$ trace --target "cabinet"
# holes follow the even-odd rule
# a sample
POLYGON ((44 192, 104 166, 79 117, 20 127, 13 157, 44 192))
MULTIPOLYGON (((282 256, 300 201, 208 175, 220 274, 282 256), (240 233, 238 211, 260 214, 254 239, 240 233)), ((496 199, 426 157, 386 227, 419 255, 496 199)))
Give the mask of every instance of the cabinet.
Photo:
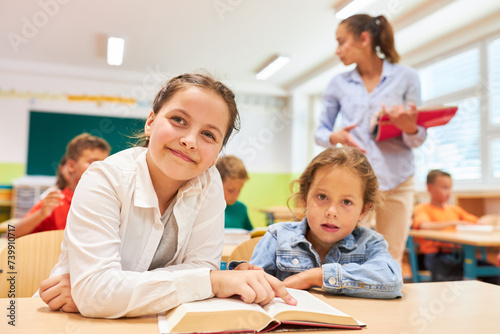
POLYGON ((40 200, 40 196, 49 188, 55 185, 56 178, 47 176, 26 176, 13 181, 12 206, 11 218, 21 218, 25 216, 33 206, 35 204, 40 200))
POLYGON ((455 192, 455 203, 466 211, 479 217, 488 214, 500 214, 500 191, 484 192, 455 192))

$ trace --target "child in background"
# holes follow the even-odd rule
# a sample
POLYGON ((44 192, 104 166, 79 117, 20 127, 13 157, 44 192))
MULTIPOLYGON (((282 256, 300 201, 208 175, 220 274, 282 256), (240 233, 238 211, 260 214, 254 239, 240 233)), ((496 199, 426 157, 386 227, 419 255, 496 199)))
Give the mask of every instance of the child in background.
POLYGON ((65 228, 67 217, 71 204, 74 191, 82 175, 92 162, 104 160, 109 154, 110 150, 110 146, 104 139, 91 135, 87 133, 83 133, 72 139, 67 145, 66 152, 58 166, 56 185, 57 189, 50 190, 47 195, 35 205, 25 217, 16 223, 15 232, 17 238, 31 233, 53 230, 60 230, 65 228))
MULTIPOLYGON (((358 226, 378 201, 378 181, 367 159, 359 149, 345 146, 327 149, 314 158, 297 182, 299 186, 298 192, 294 195, 298 203, 302 203, 306 209, 306 218, 299 222, 288 222, 271 225, 255 249, 249 264, 244 262, 234 269, 261 269, 283 281, 288 288, 305 289, 317 286, 329 293, 370 298, 382 298, 386 299, 400 297, 403 283, 401 266, 389 255, 387 243, 380 234, 370 229, 358 226)), ((231 262, 229 268, 233 268, 238 264, 231 262)))
POLYGON ((242 189, 246 181, 248 181, 248 175, 243 163, 240 159, 231 155, 220 157, 216 162, 216 166, 221 176, 224 192, 224 197, 226 202, 225 217, 225 228, 237 228, 251 231, 253 227, 248 216, 247 207, 242 203, 237 200, 242 189))
MULTIPOLYGON (((448 204, 452 191, 453 180, 450 174, 440 170, 430 170, 427 176, 427 187, 430 197, 430 203, 423 203, 417 206, 414 211, 413 226, 414 229, 427 229, 447 231, 456 231, 456 225, 468 225, 477 223, 478 217, 474 216, 458 206, 448 204)), ((463 277, 463 256, 461 248, 457 245, 452 243, 447 243, 420 238, 416 238, 415 242, 418 243, 420 252, 424 255, 424 263, 425 269, 431 271, 433 281, 461 280, 463 277)), ((486 261, 478 260, 478 265, 489 265, 486 261)), ((485 279, 493 283, 497 283, 497 279, 485 279)))
POLYGON ((218 271, 223 250, 225 205, 220 175, 214 166, 217 156, 238 124, 239 117, 234 95, 225 85, 209 76, 200 74, 185 74, 173 78, 158 93, 153 103, 153 109, 146 120, 143 147, 135 147, 116 153, 104 161, 93 164, 83 176, 76 190, 69 214, 60 257, 49 278, 40 285, 40 297, 53 310, 61 309, 68 312, 79 312, 86 317, 109 318, 130 317, 154 314, 166 311, 183 303, 214 297, 226 297, 239 295, 244 302, 266 304, 277 296, 292 304, 297 304, 279 280, 261 271, 218 271))

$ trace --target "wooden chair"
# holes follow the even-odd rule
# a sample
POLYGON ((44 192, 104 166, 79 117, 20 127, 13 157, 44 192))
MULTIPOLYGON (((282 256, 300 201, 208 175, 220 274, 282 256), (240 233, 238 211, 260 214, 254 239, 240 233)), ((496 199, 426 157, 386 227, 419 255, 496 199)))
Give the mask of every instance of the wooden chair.
POLYGON ((421 270, 420 271, 418 262, 417 253, 417 246, 414 241, 412 236, 409 235, 407 240, 406 247, 409 253, 409 259, 412 275, 412 279, 413 283, 426 282, 431 280, 430 273, 429 271, 421 270))
POLYGON ((232 252, 229 256, 228 259, 228 263, 231 261, 248 261, 250 260, 253 253, 253 251, 255 247, 262 237, 256 237, 245 241, 238 245, 232 252))
POLYGON ((61 245, 63 238, 64 230, 56 230, 31 234, 15 239, 11 238, 6 246, 0 254, 0 298, 10 298, 9 291, 15 291, 15 298, 30 297, 39 289, 40 284, 44 279, 48 278, 52 269, 57 262, 61 251, 61 245), (6 281, 11 277, 15 278, 15 284, 11 286, 10 281, 6 281))

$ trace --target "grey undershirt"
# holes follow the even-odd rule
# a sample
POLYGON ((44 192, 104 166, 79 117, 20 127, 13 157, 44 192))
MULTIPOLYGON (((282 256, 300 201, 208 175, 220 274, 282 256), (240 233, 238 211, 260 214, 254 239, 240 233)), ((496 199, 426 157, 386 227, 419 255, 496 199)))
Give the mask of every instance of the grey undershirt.
POLYGON ((160 219, 164 226, 163 234, 157 249, 154 255, 151 263, 148 270, 153 270, 158 268, 162 268, 169 264, 172 260, 175 254, 177 249, 178 237, 178 226, 174 215, 173 214, 173 208, 175 204, 175 199, 169 206, 160 219))

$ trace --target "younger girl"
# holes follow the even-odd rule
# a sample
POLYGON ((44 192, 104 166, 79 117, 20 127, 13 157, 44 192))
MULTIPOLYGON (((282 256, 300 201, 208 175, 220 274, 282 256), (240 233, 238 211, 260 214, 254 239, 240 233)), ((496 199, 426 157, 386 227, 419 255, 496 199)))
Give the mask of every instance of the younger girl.
MULTIPOLYGON (((255 249, 249 264, 241 264, 235 269, 261 269, 283 281, 288 288, 308 289, 314 286, 322 287, 328 293, 371 298, 393 298, 401 296, 402 280, 401 268, 388 252, 387 243, 379 233, 365 227, 357 227, 377 201, 378 181, 367 159, 359 149, 345 146, 337 148, 329 148, 315 157, 298 180, 299 188, 295 196, 297 201, 306 208, 306 218, 300 222, 288 222, 271 225, 255 249)), ((235 266, 231 263, 230 268, 235 266)))
POLYGON ((83 316, 114 318, 125 316, 138 316, 163 312, 182 303, 216 296, 223 297, 238 295, 246 302, 267 303, 277 295, 290 304, 296 303, 279 280, 263 272, 253 271, 228 272, 218 271, 223 247, 225 205, 220 176, 213 164, 237 124, 238 114, 233 93, 221 83, 205 75, 185 74, 172 79, 157 95, 151 112, 145 123, 145 147, 124 150, 103 161, 92 164, 80 180, 68 217, 61 255, 48 280, 41 283, 40 295, 50 308, 66 311, 80 311, 83 316))

